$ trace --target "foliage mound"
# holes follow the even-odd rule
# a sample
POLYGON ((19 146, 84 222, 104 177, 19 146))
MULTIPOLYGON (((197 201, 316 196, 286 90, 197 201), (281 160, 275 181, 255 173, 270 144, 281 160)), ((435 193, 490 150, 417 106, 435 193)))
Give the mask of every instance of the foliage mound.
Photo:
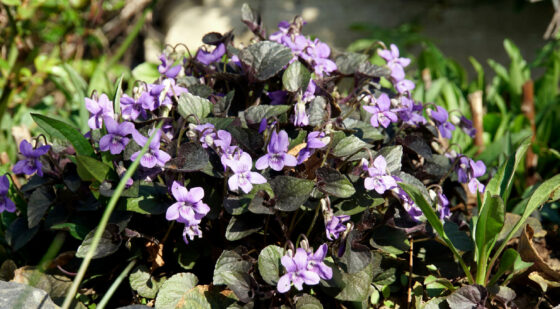
MULTIPOLYGON (((84 134, 62 120, 33 113, 32 117, 46 134, 20 144, 21 160, 12 167, 15 174, 33 175, 20 189, 10 184, 8 176, 3 176, 0 189, 5 240, 14 258, 38 264, 37 270, 27 269, 25 282, 36 285, 50 281, 48 293, 62 307, 118 305, 149 302, 159 308, 239 308, 292 306, 297 308, 364 307, 384 301, 387 306, 407 303, 405 295, 419 307, 448 303, 451 307, 484 305, 490 292, 485 288, 503 282, 505 276, 528 268, 513 249, 506 250, 498 271, 491 276, 493 267, 510 240, 536 208, 558 196, 559 177, 554 177, 537 188, 527 204, 522 218, 508 228, 504 223, 504 204, 510 192, 512 176, 529 144, 523 141, 517 154, 508 160, 485 186, 486 166, 460 153, 448 140, 455 134, 473 135, 469 119, 434 104, 414 101, 410 94, 416 85, 404 76, 410 59, 400 57, 398 47, 379 44, 378 54, 386 61, 382 67, 371 64, 362 54, 334 51, 319 40, 302 35, 303 20, 279 23, 279 29, 268 37, 257 15, 246 5, 241 16, 256 37, 248 47, 234 47, 231 34, 208 33, 202 40, 209 46, 186 56, 177 49, 162 53, 157 79, 140 81, 126 95, 119 81, 113 94, 95 93, 85 100, 89 130, 84 134), (478 214, 470 219, 458 210, 478 200, 478 214), (48 252, 40 261, 36 253, 48 252)), ((134 73, 149 76, 153 66, 142 65, 134 73)))

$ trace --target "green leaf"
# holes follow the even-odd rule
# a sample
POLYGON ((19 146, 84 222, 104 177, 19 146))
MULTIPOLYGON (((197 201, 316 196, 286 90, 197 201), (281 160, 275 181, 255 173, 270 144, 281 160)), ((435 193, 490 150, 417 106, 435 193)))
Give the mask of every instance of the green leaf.
MULTIPOLYGON (((108 224, 101 237, 99 244, 96 249, 93 255, 92 259, 96 259, 105 257, 110 255, 116 252, 119 248, 122 242, 122 240, 118 232, 120 228, 114 224, 108 224)), ((85 257, 87 253, 90 249, 96 229, 92 229, 86 236, 81 244, 78 248, 76 253, 76 257, 81 258, 85 257)))
POLYGON ((251 106, 244 112, 244 116, 248 124, 258 124, 265 118, 269 118, 278 116, 283 114, 290 110, 292 107, 288 105, 259 105, 257 106, 251 106))
POLYGON ((345 157, 350 156, 358 152, 364 148, 370 149, 373 146, 363 141, 359 138, 353 135, 350 135, 340 140, 332 150, 332 155, 339 157, 345 157))
POLYGON ((158 291, 164 282, 165 278, 158 280, 153 277, 146 266, 142 265, 137 267, 130 273, 129 278, 130 285, 133 290, 137 291, 140 296, 151 299, 155 298, 158 291))
POLYGON ((177 308, 180 303, 185 303, 184 299, 186 294, 196 286, 198 282, 198 278, 194 274, 190 273, 179 273, 174 275, 164 282, 161 286, 157 295, 155 303, 156 308, 168 309, 172 309, 177 308))
POLYGON ((287 67, 283 75, 282 80, 284 89, 291 92, 295 92, 299 90, 305 91, 309 83, 311 76, 309 71, 300 61, 295 61, 287 67))
POLYGON ((151 214, 155 215, 164 213, 170 204, 166 197, 167 190, 166 187, 156 183, 147 183, 145 182, 140 184, 138 191, 139 195, 135 197, 130 197, 125 199, 124 206, 125 210, 143 214, 151 214))
POLYGON ((178 152, 178 156, 173 158, 165 164, 165 169, 171 169, 175 171, 184 173, 187 172, 191 172, 203 170, 209 163, 209 156, 206 150, 198 143, 193 143, 189 142, 181 145, 178 152))
POLYGON ((79 240, 83 240, 89 231, 89 229, 85 226, 80 224, 69 222, 65 222, 67 223, 54 224, 56 225, 50 226, 50 229, 55 230, 67 230, 70 234, 73 237, 79 240))
MULTIPOLYGON (((195 115, 199 120, 208 116, 212 112, 213 106, 212 102, 207 99, 200 97, 194 95, 190 93, 184 93, 179 96, 178 102, 178 111, 181 116, 186 119, 195 115)), ((188 119, 192 122, 195 122, 195 119, 188 119)))
POLYGON ((280 276, 281 266, 281 259, 283 255, 283 249, 275 245, 269 245, 262 250, 259 255, 258 260, 258 266, 259 272, 264 281, 270 285, 276 286, 277 283, 280 276))
POLYGON ((47 211, 50 205, 52 205, 55 197, 51 189, 47 186, 41 186, 33 192, 29 198, 27 210, 27 214, 28 226, 31 229, 37 226, 47 211))
POLYGON ((297 302, 296 303, 296 309, 323 309, 323 307, 320 301, 316 298, 310 295, 306 294, 305 293, 302 297, 298 298, 297 302))
POLYGON ((501 257, 499 266, 497 271, 490 282, 488 286, 494 285, 501 276, 507 273, 511 273, 511 276, 524 271, 534 264, 531 262, 526 262, 522 260, 520 255, 514 248, 510 248, 505 250, 501 257))
MULTIPOLYGON (((507 161, 499 168, 498 172, 494 175, 486 187, 485 199, 487 196, 500 195, 505 204, 506 204, 512 187, 512 183, 516 169, 522 161, 523 158, 527 150, 530 145, 530 138, 526 138, 520 145, 517 149, 514 155, 509 157, 507 161)), ((484 208, 484 202, 483 205, 484 208)))
POLYGON ((252 71, 258 81, 264 81, 274 76, 293 59, 293 55, 291 49, 275 42, 267 41, 262 41, 251 45, 240 52, 239 57, 242 63, 251 67, 252 71))
POLYGON ((327 167, 323 167, 316 170, 318 188, 323 191, 333 196, 341 198, 347 198, 352 196, 356 191, 352 183, 348 179, 347 177, 335 169, 327 167))
POLYGON ((158 70, 158 65, 154 63, 152 63, 144 62, 137 66, 132 70, 132 75, 135 80, 138 80, 143 81, 147 83, 152 83, 160 77, 161 75, 158 70))
POLYGON ((82 180, 96 180, 100 182, 104 181, 111 170, 111 167, 102 162, 90 157, 77 154, 76 157, 76 161, 78 168, 77 170, 79 175, 82 180))
POLYGON ((346 244, 344 253, 339 261, 344 265, 344 271, 350 274, 356 273, 362 270, 370 264, 372 260, 372 256, 371 252, 367 246, 361 245, 354 245, 354 244, 359 236, 359 232, 356 230, 352 230, 348 235, 345 241, 346 244))
POLYGON ((557 193, 560 189, 560 173, 542 183, 534 192, 529 199, 521 217, 519 220, 505 238, 503 243, 500 248, 504 247, 505 245, 513 236, 525 223, 531 214, 539 207, 551 199, 556 199, 557 193))
POLYGON ((326 116, 326 107, 327 103, 324 97, 320 96, 316 96, 309 104, 308 113, 309 121, 309 125, 312 126, 317 126, 319 125, 325 120, 326 116))
POLYGON ((486 289, 482 286, 478 285, 470 285, 462 287, 447 297, 447 301, 450 307, 456 309, 484 308, 484 307, 488 293, 486 289))
POLYGON ((114 111, 119 115, 121 114, 120 101, 121 98, 123 93, 122 87, 122 83, 124 78, 124 74, 121 74, 116 84, 117 86, 113 100, 114 104, 114 111))
POLYGON ((235 241, 241 239, 254 233, 260 230, 263 226, 262 217, 255 215, 248 214, 241 216, 232 216, 226 229, 225 238, 230 241, 235 241))
POLYGON ((192 289, 185 294, 183 298, 182 306, 178 308, 187 309, 211 309, 212 307, 208 300, 207 300, 205 295, 201 293, 198 289, 194 288, 196 289, 192 289))
POLYGON ((474 238, 477 249, 478 261, 486 260, 489 255, 504 224, 505 216, 505 206, 500 196, 493 196, 487 197, 483 203, 485 204, 478 216, 474 233, 474 238))
POLYGON ((469 270, 453 244, 447 235, 439 218, 434 209, 426 200, 420 191, 416 187, 403 183, 399 183, 399 185, 412 199, 415 203, 422 211, 424 215, 430 224, 452 252, 453 254, 459 261, 463 270, 468 277, 469 281, 472 282, 473 280, 469 270))
POLYGON ((373 261, 360 271, 352 274, 342 273, 342 281, 345 285, 342 290, 334 297, 339 300, 344 301, 360 302, 367 299, 368 295, 369 287, 373 277, 373 261))
POLYGON ((406 232, 404 230, 391 227, 383 224, 380 228, 374 228, 372 231, 371 243, 373 247, 378 248, 389 253, 398 255, 408 251, 410 246, 406 232))
POLYGON ((444 226, 444 230, 455 247, 459 250, 465 252, 472 251, 474 248, 472 239, 467 234, 465 231, 460 230, 458 225, 451 221, 445 221, 444 226))
POLYGON ((368 57, 367 55, 350 52, 344 52, 335 58, 335 62, 337 66, 337 70, 341 73, 345 75, 350 75, 355 73, 361 63, 366 62, 368 57))
POLYGON ((29 228, 27 220, 23 217, 19 217, 14 220, 9 226, 5 234, 5 238, 7 242, 12 248, 14 252, 17 251, 27 244, 35 235, 39 229, 39 226, 35 226, 34 228, 29 228))
POLYGON ((252 266, 250 262, 243 260, 241 256, 237 252, 228 250, 224 250, 216 262, 215 267, 213 278, 213 285, 220 285, 227 284, 226 277, 228 273, 236 272, 241 273, 248 273, 252 266))
POLYGON ((434 209, 428 202, 420 191, 420 190, 413 186, 405 183, 399 183, 399 185, 412 199, 415 203, 422 211, 426 218, 430 224, 439 235, 443 238, 443 237, 447 238, 444 230, 443 225, 439 218, 434 209))
POLYGON ((94 150, 89 142, 78 130, 66 123, 55 119, 44 116, 39 114, 31 113, 32 118, 37 124, 40 127, 50 136, 61 140, 66 140, 70 142, 74 147, 77 154, 90 157, 94 155, 94 150))
POLYGON ((288 176, 278 176, 269 182, 275 194, 276 203, 274 207, 282 211, 296 211, 302 204, 306 202, 315 184, 314 181, 288 176))

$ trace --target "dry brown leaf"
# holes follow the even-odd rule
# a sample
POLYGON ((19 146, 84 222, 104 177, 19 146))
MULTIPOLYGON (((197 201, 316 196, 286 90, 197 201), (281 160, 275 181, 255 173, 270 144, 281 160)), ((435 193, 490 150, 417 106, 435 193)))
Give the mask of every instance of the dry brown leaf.
POLYGON ((30 132, 28 128, 23 126, 13 126, 11 130, 12 136, 13 136, 15 141, 16 141, 16 145, 18 145, 19 147, 20 142, 25 139, 25 140, 29 141, 31 140, 31 136, 30 132))
POLYGON ((528 262, 533 262, 534 264, 530 269, 538 272, 542 275, 548 280, 552 280, 560 283, 560 272, 556 271, 550 267, 543 257, 539 253, 533 242, 533 237, 534 233, 532 228, 527 224, 521 236, 518 247, 518 251, 523 261, 528 262))
POLYGON ((289 154, 294 156, 298 156, 297 155, 301 150, 305 148, 307 144, 306 143, 302 143, 295 146, 287 152, 289 154))
POLYGON ((152 262, 151 269, 152 272, 156 269, 165 265, 165 263, 163 257, 163 243, 161 243, 147 242, 145 246, 146 246, 149 255, 148 262, 152 262))

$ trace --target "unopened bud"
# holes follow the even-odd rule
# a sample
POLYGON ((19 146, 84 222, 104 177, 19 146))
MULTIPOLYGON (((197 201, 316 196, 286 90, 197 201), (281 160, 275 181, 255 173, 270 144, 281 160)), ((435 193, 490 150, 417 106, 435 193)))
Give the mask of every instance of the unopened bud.
POLYGON ((434 200, 436 199, 437 195, 437 194, 434 190, 430 189, 428 192, 431 199, 434 200))
POLYGON ((461 122, 461 121, 459 117, 455 115, 451 115, 450 118, 450 122, 455 125, 458 126, 461 122))

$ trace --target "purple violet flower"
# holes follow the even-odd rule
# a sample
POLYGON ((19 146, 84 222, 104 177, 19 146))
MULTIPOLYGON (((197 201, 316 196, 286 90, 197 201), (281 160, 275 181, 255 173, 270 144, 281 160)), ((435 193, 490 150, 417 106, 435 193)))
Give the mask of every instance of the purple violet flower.
POLYGON ((401 188, 397 186, 397 187, 393 188, 392 190, 397 196, 401 201, 402 205, 405 210, 414 221, 419 222, 423 215, 422 211, 421 210, 414 202, 410 196, 401 188))
POLYGON ((285 293, 289 291, 292 283, 297 289, 301 291, 304 283, 308 285, 317 285, 320 281, 320 277, 317 272, 309 269, 308 253, 302 248, 297 248, 295 255, 292 256, 291 252, 281 258, 281 264, 286 268, 287 273, 280 277, 277 284, 277 290, 281 293, 285 293))
POLYGON ((16 208, 15 204, 14 203, 8 196, 9 189, 10 187, 10 183, 8 178, 7 175, 3 175, 0 179, 0 213, 6 211, 11 213, 15 212, 16 208))
POLYGON ((123 119, 128 120, 136 120, 141 115, 143 119, 147 119, 147 115, 146 110, 152 110, 155 103, 154 99, 147 91, 142 92, 137 100, 134 99, 125 94, 121 98, 120 104, 121 106, 121 112, 123 119))
POLYGON ((198 132, 199 132, 199 140, 201 143, 203 148, 205 148, 212 147, 216 138, 216 134, 214 125, 210 123, 208 123, 204 124, 196 125, 194 129, 198 132))
POLYGON ((226 165, 230 167, 234 174, 228 179, 228 186, 231 191, 237 191, 239 187, 245 194, 249 193, 252 189, 254 184, 262 184, 267 182, 266 178, 265 178, 260 174, 256 172, 251 172, 252 164, 252 159, 248 153, 244 152, 236 159, 225 159, 226 165))
POLYGON ((468 183, 468 187, 470 192, 474 194, 477 190, 481 193, 483 193, 486 187, 476 178, 484 175, 486 171, 486 167, 484 163, 480 160, 476 162, 473 160, 464 156, 459 157, 459 163, 454 167, 457 173, 459 182, 464 183, 468 183))
POLYGON ((423 107, 421 103, 415 104, 413 100, 405 96, 401 96, 400 108, 398 112, 398 118, 402 120, 405 123, 416 126, 422 124, 426 124, 426 120, 422 114, 423 107))
POLYGON ((314 131, 307 134, 307 139, 306 146, 298 153, 297 162, 298 165, 302 163, 310 157, 314 153, 315 149, 319 149, 324 147, 328 144, 324 142, 325 137, 325 133, 320 131, 314 131))
POLYGON ((396 82, 403 80, 405 77, 404 67, 408 66, 410 63, 410 59, 406 58, 399 58, 399 51, 396 45, 392 44, 390 46, 390 50, 381 50, 377 53, 385 60, 386 60, 387 64, 391 71, 391 76, 396 82))
POLYGON ((336 63, 329 59, 328 58, 331 51, 329 46, 325 43, 316 39, 313 41, 307 40, 307 45, 304 49, 300 56, 306 61, 310 63, 313 67, 316 75, 320 77, 324 75, 328 75, 337 69, 336 63))
POLYGON ((202 187, 194 187, 189 190, 178 182, 174 180, 171 190, 173 195, 177 202, 173 204, 167 209, 166 218, 169 221, 176 221, 190 226, 194 224, 198 225, 203 217, 210 211, 210 207, 202 201, 204 195, 204 191, 202 187))
POLYGON ((309 123, 309 119, 307 114, 306 113, 306 107, 304 102, 300 101, 294 105, 293 125, 297 127, 303 127, 308 125, 309 123))
POLYGON ((328 280, 332 278, 333 273, 331 268, 326 265, 323 261, 325 258, 327 253, 328 247, 326 243, 323 243, 314 253, 309 251, 308 258, 308 269, 318 274, 320 278, 324 280, 328 280))
POLYGON ((189 243, 189 239, 192 241, 196 237, 202 237, 202 231, 200 230, 199 223, 185 223, 185 225, 182 233, 184 242, 187 244, 189 243))
POLYGON ((447 198, 443 193, 439 192, 438 194, 437 192, 437 210, 440 220, 448 219, 451 215, 451 211, 449 206, 450 204, 447 198))
POLYGON ((24 157, 24 159, 20 160, 13 166, 12 171, 16 174, 20 174, 31 175, 36 172, 38 176, 43 177, 42 165, 41 160, 40 162, 39 157, 47 153, 51 149, 50 145, 41 146, 35 149, 33 149, 32 145, 26 140, 22 140, 19 147, 21 153, 24 157))
POLYGON ((280 105, 285 103, 287 99, 287 92, 282 90, 277 90, 279 91, 272 91, 268 93, 268 96, 270 99, 271 100, 269 104, 272 105, 280 105))
POLYGON ((464 116, 461 116, 460 119, 459 125, 465 133, 471 137, 472 138, 474 138, 476 134, 476 130, 473 126, 473 122, 464 116))
POLYGON ((173 61, 167 58, 167 57, 163 52, 158 59, 162 62, 161 63, 158 67, 158 70, 160 74, 164 75, 169 78, 174 78, 179 74, 181 69, 181 65, 179 65, 173 66, 173 61))
POLYGON ((415 84, 412 81, 405 79, 402 80, 397 82, 395 86, 395 87, 400 94, 409 93, 415 88, 415 84))
POLYGON ((162 80, 161 84, 148 84, 148 88, 149 94, 153 97, 153 101, 146 101, 146 106, 143 105, 144 108, 152 111, 162 106, 172 106, 172 99, 174 96, 178 96, 183 93, 187 93, 188 91, 186 88, 176 85, 176 80, 169 78, 162 80))
POLYGON ((287 133, 283 130, 278 133, 273 129, 271 136, 270 141, 267 147, 268 153, 257 160, 255 165, 258 170, 264 169, 268 167, 276 171, 280 171, 286 166, 297 166, 297 159, 292 155, 287 153, 289 144, 289 139, 287 133))
POLYGON ((92 129, 101 129, 103 117, 108 116, 112 118, 114 117, 113 103, 109 99, 106 94, 101 94, 97 101, 89 98, 85 98, 85 102, 86 108, 90 113, 90 117, 88 121, 88 126, 92 129))
POLYGON ((199 49, 196 55, 196 59, 200 62, 206 65, 209 65, 220 60, 224 54, 225 54, 226 50, 225 44, 221 43, 211 52, 206 51, 202 49, 199 49))
MULTIPOLYGON (((160 148, 161 130, 158 130, 155 135, 150 144, 147 153, 141 158, 140 163, 143 167, 148 168, 152 168, 156 166, 164 167, 166 162, 168 162, 171 158, 171 156, 165 152, 159 149, 160 148)), ((140 134, 136 129, 132 134, 133 138, 138 145, 142 147, 147 143, 148 138, 140 134)), ((131 160, 133 161, 137 158, 141 151, 138 151, 131 155, 131 160)), ((152 135, 152 132, 148 133, 152 135)))
POLYGON ((371 167, 367 167, 368 176, 364 181, 364 187, 368 190, 375 190, 377 193, 382 194, 386 191, 397 187, 395 179, 387 173, 387 164, 385 159, 383 156, 379 155, 374 161, 371 167))
POLYGON ((372 114, 370 122, 373 127, 379 127, 380 125, 387 128, 391 122, 397 122, 398 118, 394 111, 391 110, 391 103, 390 99, 387 94, 383 93, 376 100, 372 95, 371 99, 375 105, 371 106, 367 105, 363 106, 364 110, 372 114))
POLYGON ((436 106, 436 110, 435 111, 431 111, 431 115, 430 115, 432 119, 435 123, 439 130, 442 137, 445 138, 450 139, 452 136, 452 131, 456 129, 455 128, 448 120, 448 113, 446 109, 440 106, 436 106))
POLYGON ((132 134, 135 130, 134 124, 130 122, 125 122, 119 123, 110 117, 104 117, 104 120, 107 131, 108 134, 102 137, 99 141, 99 146, 101 151, 106 151, 110 150, 111 154, 115 155, 121 153, 129 142, 129 138, 125 137, 132 134))
POLYGON ((326 238, 332 241, 339 238, 341 233, 342 233, 346 230, 346 226, 345 223, 350 220, 350 216, 348 215, 341 215, 337 216, 333 216, 328 222, 325 223, 326 233, 326 238))
MULTIPOLYGON (((232 137, 230 133, 224 130, 218 130, 216 133, 216 138, 213 143, 218 148, 217 150, 220 155, 220 158, 225 171, 227 167, 227 160, 239 160, 240 153, 241 151, 238 146, 231 145, 232 137)), ((252 160, 251 163, 252 166, 252 160)))
POLYGON ((315 81, 312 79, 311 78, 306 89, 302 96, 302 101, 307 103, 308 102, 312 101, 315 97, 316 85, 315 81))

